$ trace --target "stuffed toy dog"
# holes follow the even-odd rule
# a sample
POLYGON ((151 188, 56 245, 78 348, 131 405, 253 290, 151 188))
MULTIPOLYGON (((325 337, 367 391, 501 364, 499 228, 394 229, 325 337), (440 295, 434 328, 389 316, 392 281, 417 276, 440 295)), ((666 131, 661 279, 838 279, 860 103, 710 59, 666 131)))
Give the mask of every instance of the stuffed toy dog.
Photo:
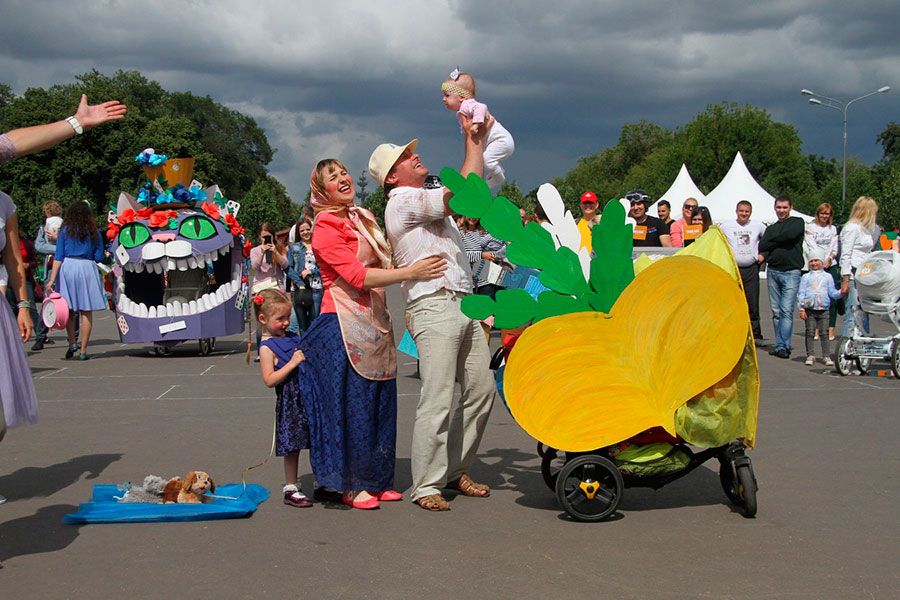
POLYGON ((117 498, 119 502, 128 503, 163 503, 169 501, 173 502, 177 501, 177 490, 180 489, 181 479, 177 477, 167 480, 161 477, 154 475, 148 475, 143 481, 143 486, 133 486, 126 484, 127 489, 121 498, 117 498), (174 496, 171 500, 167 500, 167 495, 171 497, 171 493, 167 494, 169 487, 173 485, 175 481, 176 490, 174 496))
POLYGON ((191 471, 186 474, 177 497, 177 503, 202 503, 212 501, 212 498, 205 496, 205 491, 215 492, 215 483, 206 472, 200 471, 191 471))

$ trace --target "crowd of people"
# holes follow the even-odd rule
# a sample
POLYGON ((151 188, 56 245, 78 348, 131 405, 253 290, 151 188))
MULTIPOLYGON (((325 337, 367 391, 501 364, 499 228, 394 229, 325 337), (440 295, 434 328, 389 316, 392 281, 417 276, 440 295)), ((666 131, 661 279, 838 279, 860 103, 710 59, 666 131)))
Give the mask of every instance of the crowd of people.
MULTIPOLYGON (((476 218, 452 217, 449 189, 429 184, 429 171, 416 152, 418 139, 403 145, 382 143, 370 154, 369 173, 387 195, 383 231, 373 213, 355 205, 354 180, 338 158, 318 160, 310 173, 310 207, 286 244, 270 224, 263 223, 251 251, 250 305, 254 319, 262 382, 276 391, 275 453, 284 459, 283 503, 300 508, 313 504, 298 484, 299 453, 307 449, 317 484, 312 499, 337 501, 365 511, 404 497, 394 488, 397 420, 396 348, 384 288, 398 284, 405 304, 405 324, 418 349, 421 386, 412 433, 410 499, 426 511, 449 511, 445 489, 476 498, 490 496, 490 488, 469 475, 497 393, 484 325, 465 316, 460 309, 461 300, 471 292, 495 296, 506 270, 505 244, 484 230, 476 218), (453 401, 457 382, 462 396, 453 401)), ((764 345, 759 312, 760 270, 766 268, 775 337, 770 353, 779 358, 791 357, 794 310, 806 323, 807 365, 815 362, 814 341, 818 337, 826 366, 838 315, 844 315, 842 335, 849 335, 854 321, 867 331, 868 323, 856 304, 855 269, 878 242, 877 202, 865 196, 855 202, 848 222, 839 233, 829 204, 820 205, 811 224, 791 215, 792 201, 783 195, 774 201, 777 221, 767 226, 752 219, 752 203, 739 200, 735 219, 719 224, 732 248, 743 282, 753 334, 758 345, 764 345)), ((35 421, 37 412, 33 385, 22 345, 37 322, 35 352, 52 342, 35 311, 35 303, 56 288, 77 315, 67 323, 68 358, 87 360, 93 312, 108 306, 95 262, 104 260, 104 244, 89 204, 77 201, 64 213, 55 201, 44 204, 45 221, 32 244, 20 236, 12 199, 0 192, 0 244, 15 321, 8 309, 0 310, 3 356, 0 360, 0 385, 6 426, 35 421)), ((441 86, 446 107, 456 112, 465 144, 461 175, 476 173, 495 189, 506 179, 501 162, 513 152, 513 138, 475 98, 475 80, 456 70, 441 86)), ((685 198, 680 219, 673 219, 668 201, 658 203, 658 218, 649 214, 650 196, 640 189, 625 193, 635 248, 687 247, 712 226, 711 212, 694 198, 685 198)), ((121 118, 127 109, 116 101, 90 106, 84 97, 74 117, 58 123, 0 134, 0 161, 44 149, 94 126, 121 118)), ((580 198, 581 215, 577 222, 582 247, 592 251, 591 229, 601 219, 598 195, 587 190, 580 198)), ((522 219, 546 223, 547 217, 539 205, 532 216, 521 213, 522 219)))

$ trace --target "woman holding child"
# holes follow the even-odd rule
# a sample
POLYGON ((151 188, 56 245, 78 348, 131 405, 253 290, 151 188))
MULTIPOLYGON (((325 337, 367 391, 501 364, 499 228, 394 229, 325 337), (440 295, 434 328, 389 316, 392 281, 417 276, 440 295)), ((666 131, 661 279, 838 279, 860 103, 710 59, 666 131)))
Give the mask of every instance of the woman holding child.
POLYGON ((402 496, 392 489, 394 482, 396 424, 396 354, 391 321, 386 305, 384 287, 409 280, 423 280, 437 278, 446 267, 444 259, 429 257, 402 269, 391 269, 390 248, 372 213, 354 205, 354 185, 346 167, 335 158, 317 162, 310 179, 310 202, 316 214, 312 247, 320 272, 324 290, 320 313, 303 336, 302 348, 307 360, 300 365, 300 394, 310 422, 310 462, 319 485, 327 489, 341 491, 343 503, 358 509, 377 509, 381 501, 401 500, 402 496))

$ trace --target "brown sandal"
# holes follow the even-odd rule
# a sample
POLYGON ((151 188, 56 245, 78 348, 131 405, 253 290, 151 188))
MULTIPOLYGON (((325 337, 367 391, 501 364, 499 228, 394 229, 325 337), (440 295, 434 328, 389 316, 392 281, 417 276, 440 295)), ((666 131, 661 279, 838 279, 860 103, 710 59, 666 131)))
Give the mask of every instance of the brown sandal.
POLYGON ((418 505, 425 510, 437 512, 440 511, 447 511, 451 510, 450 504, 439 493, 421 497, 414 501, 418 505))
POLYGON ((468 497, 488 497, 491 491, 489 485, 474 482, 467 474, 464 474, 456 480, 447 484, 447 488, 456 490, 468 497))

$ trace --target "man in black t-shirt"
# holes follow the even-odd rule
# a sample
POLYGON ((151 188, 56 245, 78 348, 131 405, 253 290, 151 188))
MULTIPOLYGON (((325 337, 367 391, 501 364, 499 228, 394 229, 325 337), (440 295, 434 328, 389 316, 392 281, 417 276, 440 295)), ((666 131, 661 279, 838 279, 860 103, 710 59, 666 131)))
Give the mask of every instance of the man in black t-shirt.
POLYGON ((672 245, 669 233, 669 226, 661 220, 647 214, 647 210, 650 205, 649 197, 645 194, 628 193, 625 198, 630 201, 631 215, 635 221, 633 237, 633 247, 671 247, 672 245))

